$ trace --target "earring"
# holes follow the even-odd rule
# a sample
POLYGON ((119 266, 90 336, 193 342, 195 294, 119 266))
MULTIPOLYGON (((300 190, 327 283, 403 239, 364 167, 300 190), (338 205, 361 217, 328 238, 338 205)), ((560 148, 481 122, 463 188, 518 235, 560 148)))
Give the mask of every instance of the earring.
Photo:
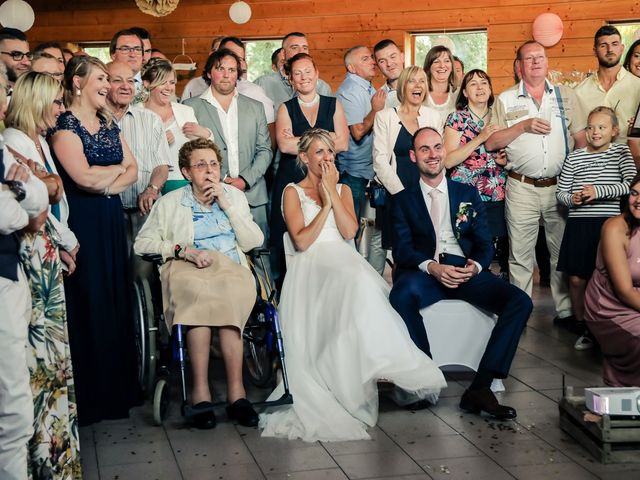
POLYGON ((81 96, 81 91, 78 87, 78 89, 76 89, 76 96, 81 96))

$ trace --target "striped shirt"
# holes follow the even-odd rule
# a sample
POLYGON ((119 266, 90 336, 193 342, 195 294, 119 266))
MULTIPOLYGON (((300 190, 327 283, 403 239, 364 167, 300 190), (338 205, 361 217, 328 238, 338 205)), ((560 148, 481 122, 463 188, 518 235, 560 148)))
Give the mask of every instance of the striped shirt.
POLYGON ((559 202, 570 207, 569 217, 611 217, 620 213, 619 202, 620 196, 628 193, 630 182, 636 173, 636 168, 630 151, 627 145, 612 143, 606 151, 599 153, 588 152, 586 147, 571 152, 565 161, 558 182, 556 195, 559 202), (574 206, 571 199, 572 194, 582 190, 584 185, 594 185, 596 193, 596 199, 589 204, 574 206))
MULTIPOLYGON (((149 184, 152 173, 155 168, 162 165, 171 165, 170 158, 171 158, 169 146, 167 141, 163 124, 159 116, 152 111, 138 107, 130 107, 117 123, 127 144, 136 160, 138 167, 138 180, 120 195, 124 209, 137 209, 137 198, 146 188, 149 184)), ((157 186, 161 188, 162 184, 157 186)))

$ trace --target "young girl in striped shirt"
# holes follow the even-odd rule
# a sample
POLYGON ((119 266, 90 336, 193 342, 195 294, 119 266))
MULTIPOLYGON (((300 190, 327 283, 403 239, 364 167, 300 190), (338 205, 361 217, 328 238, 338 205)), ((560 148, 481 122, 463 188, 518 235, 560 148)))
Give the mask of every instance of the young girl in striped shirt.
POLYGON ((628 192, 630 182, 636 173, 636 169, 629 147, 625 144, 611 143, 619 131, 619 127, 616 114, 611 108, 600 106, 590 112, 586 128, 587 146, 570 153, 563 165, 556 192, 559 202, 569 207, 569 214, 560 250, 557 270, 569 274, 569 288, 578 332, 584 332, 575 343, 575 349, 584 350, 593 347, 593 339, 586 328, 584 320, 584 294, 587 283, 594 269, 601 228, 606 219, 620 213, 619 198, 628 192))

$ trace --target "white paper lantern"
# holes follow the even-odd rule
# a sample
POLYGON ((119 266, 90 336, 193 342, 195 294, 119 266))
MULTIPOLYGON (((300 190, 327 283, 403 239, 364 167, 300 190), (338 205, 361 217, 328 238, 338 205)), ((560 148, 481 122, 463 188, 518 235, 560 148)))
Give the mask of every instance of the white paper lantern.
POLYGON ((238 24, 243 24, 249 21, 252 13, 251 8, 246 2, 242 1, 237 1, 230 6, 229 13, 230 19, 234 22, 238 24))
POLYGON ((14 28, 24 32, 30 29, 34 25, 35 15, 33 9, 28 3, 22 0, 6 0, 0 7, 0 23, 4 27, 14 28))

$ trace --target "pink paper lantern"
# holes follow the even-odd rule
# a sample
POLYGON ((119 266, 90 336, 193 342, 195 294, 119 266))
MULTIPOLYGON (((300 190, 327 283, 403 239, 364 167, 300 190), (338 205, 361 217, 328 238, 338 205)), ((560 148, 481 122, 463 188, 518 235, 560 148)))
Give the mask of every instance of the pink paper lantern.
POLYGON ((563 31, 563 23, 560 17, 553 13, 542 13, 534 21, 532 26, 533 38, 539 43, 545 47, 551 47, 558 43, 562 37, 563 31))

